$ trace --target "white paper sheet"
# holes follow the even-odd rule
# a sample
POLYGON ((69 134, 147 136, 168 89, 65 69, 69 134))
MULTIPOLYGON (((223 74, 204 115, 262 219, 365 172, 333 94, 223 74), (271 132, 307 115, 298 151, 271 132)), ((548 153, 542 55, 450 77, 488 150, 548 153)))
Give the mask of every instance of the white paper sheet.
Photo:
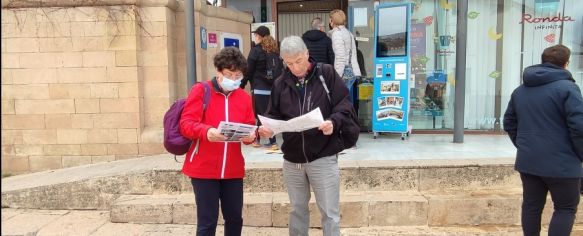
POLYGON ((368 12, 367 8, 354 8, 354 27, 366 27, 368 22, 368 12))
POLYGON ((239 142, 239 139, 248 136, 253 133, 254 133, 257 128, 257 126, 245 124, 230 122, 221 121, 217 129, 221 132, 220 133, 228 138, 225 142, 239 142))
POLYGON ((395 79, 398 80, 402 80, 406 79, 406 76, 407 68, 405 63, 396 63, 395 66, 395 79))
POLYGON ((284 132, 299 132, 310 129, 314 128, 319 127, 324 120, 321 112, 318 107, 310 112, 301 116, 291 119, 287 121, 277 120, 258 115, 262 125, 272 130, 276 134, 284 132))

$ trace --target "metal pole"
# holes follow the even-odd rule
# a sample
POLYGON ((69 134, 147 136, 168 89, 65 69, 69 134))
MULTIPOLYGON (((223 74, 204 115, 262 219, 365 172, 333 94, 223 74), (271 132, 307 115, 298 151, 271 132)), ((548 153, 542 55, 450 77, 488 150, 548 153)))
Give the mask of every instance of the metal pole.
POLYGON ((455 90, 454 123, 454 136, 453 143, 463 143, 464 129, 464 117, 465 95, 466 61, 467 24, 467 20, 468 4, 467 0, 458 0, 457 15, 456 55, 455 90))
POLYGON ((186 37, 186 49, 187 71, 187 79, 188 89, 192 87, 196 81, 196 66, 195 39, 195 35, 194 30, 195 32, 194 15, 194 0, 186 0, 185 3, 186 37))

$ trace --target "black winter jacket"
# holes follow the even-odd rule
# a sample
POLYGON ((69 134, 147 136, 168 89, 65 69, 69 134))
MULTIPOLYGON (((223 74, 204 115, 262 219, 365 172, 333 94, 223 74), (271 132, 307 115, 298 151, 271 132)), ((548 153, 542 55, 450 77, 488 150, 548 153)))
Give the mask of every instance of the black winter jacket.
POLYGON ((241 82, 240 88, 244 89, 248 82, 251 84, 251 90, 256 89, 266 90, 270 90, 273 83, 273 80, 266 79, 267 75, 266 54, 265 50, 262 47, 260 43, 252 47, 247 58, 247 69, 241 82))
POLYGON ((286 132, 282 134, 284 141, 281 147, 284 154, 284 159, 293 163, 303 163, 310 162, 322 157, 334 155, 343 150, 343 144, 339 136, 339 132, 343 120, 348 118, 350 110, 352 106, 348 99, 348 90, 342 79, 335 71, 333 65, 323 64, 320 70, 317 69, 315 61, 310 57, 311 67, 306 78, 305 93, 301 94, 297 84, 298 78, 293 75, 288 69, 274 82, 270 99, 268 110, 265 114, 268 117, 280 120, 289 120, 307 113, 319 107, 322 113, 324 120, 331 120, 333 124, 333 131, 332 135, 325 135, 317 128, 310 129, 302 132, 286 132), (319 74, 322 74, 330 91, 331 103, 327 97, 326 92, 319 78, 319 74))
POLYGON ((316 62, 320 62, 333 65, 335 56, 333 51, 331 39, 327 35, 327 34, 319 30, 309 30, 303 34, 302 38, 308 49, 310 56, 314 58, 316 62))
POLYGON ((583 99, 580 90, 567 70, 549 63, 545 63, 525 68, 523 75, 523 85, 519 86, 512 94, 504 118, 504 129, 509 135, 517 150, 515 169, 520 172, 545 177, 552 177, 573 178, 582 177, 583 143, 583 99))

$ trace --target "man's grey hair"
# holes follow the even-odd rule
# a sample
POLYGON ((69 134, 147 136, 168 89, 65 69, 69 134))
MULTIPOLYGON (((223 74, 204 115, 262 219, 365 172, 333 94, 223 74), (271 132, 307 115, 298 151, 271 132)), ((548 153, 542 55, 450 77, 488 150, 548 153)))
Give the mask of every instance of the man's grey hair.
POLYGON ((293 35, 291 36, 285 37, 281 43, 280 50, 280 55, 283 56, 283 55, 294 56, 307 51, 307 48, 303 40, 298 36, 293 35))
POLYGON ((320 30, 322 29, 320 28, 324 26, 321 18, 319 17, 315 17, 312 21, 311 25, 312 29, 316 30, 320 30))

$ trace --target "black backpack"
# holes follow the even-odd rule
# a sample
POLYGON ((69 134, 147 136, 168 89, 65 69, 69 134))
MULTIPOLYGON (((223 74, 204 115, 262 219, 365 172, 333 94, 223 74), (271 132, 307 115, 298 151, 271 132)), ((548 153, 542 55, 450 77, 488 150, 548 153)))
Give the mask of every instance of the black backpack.
MULTIPOLYGON (((342 122, 342 127, 340 127, 340 132, 339 136, 341 139, 344 147, 342 148, 346 149, 350 148, 356 145, 361 130, 356 113, 353 106, 351 104, 349 112, 349 116, 344 118, 342 122)), ((332 103, 330 96, 330 92, 328 88, 322 75, 322 63, 317 63, 318 76, 326 92, 327 98, 332 105, 332 103)))
POLYGON ((267 73, 266 78, 269 80, 273 80, 278 78, 283 72, 283 64, 281 59, 278 54, 274 53, 267 53, 266 51, 266 65, 267 73))

